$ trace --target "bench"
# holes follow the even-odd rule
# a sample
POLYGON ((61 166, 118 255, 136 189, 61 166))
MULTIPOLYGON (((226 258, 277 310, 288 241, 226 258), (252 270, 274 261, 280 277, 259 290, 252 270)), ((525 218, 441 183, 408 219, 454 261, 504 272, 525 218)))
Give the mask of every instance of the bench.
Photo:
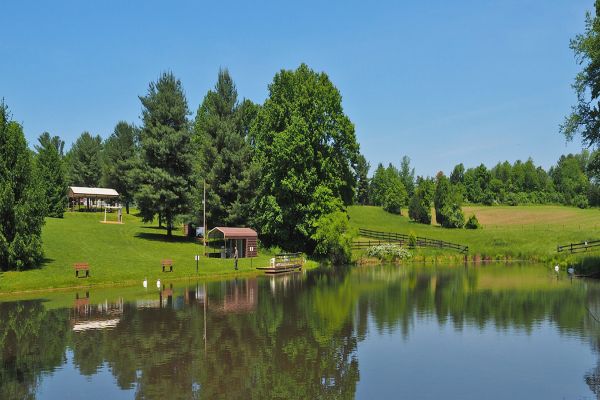
POLYGON ((73 264, 73 266, 74 269, 76 274, 76 277, 80 277, 78 275, 79 271, 85 271, 85 277, 89 277, 89 264, 87 263, 77 263, 73 264))
POLYGON ((173 270, 173 261, 170 259, 165 259, 161 261, 162 271, 165 272, 165 267, 169 267, 169 272, 172 272, 173 270))

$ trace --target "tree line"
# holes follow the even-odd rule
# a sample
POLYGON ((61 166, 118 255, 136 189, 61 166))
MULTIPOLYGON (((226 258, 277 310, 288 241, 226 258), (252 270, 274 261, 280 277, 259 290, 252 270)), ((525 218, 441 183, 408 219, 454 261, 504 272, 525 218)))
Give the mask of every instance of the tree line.
POLYGON ((427 224, 431 223, 431 207, 435 208, 436 220, 440 225, 451 228, 462 227, 464 222, 461 206, 464 202, 489 205, 561 204, 583 208, 600 206, 600 175, 597 166, 600 159, 600 151, 583 150, 580 154, 570 154, 561 156, 555 165, 546 170, 540 166, 536 166, 531 157, 525 162, 518 160, 512 164, 508 161, 498 162, 493 168, 487 168, 483 163, 476 167, 466 169, 462 163, 455 166, 448 177, 441 170, 435 178, 415 176, 414 168, 410 167, 410 160, 406 155, 402 158, 399 169, 392 162, 386 167, 379 163, 371 178, 368 177, 370 165, 361 155, 357 164, 357 189, 355 200, 357 204, 382 206, 385 210, 391 213, 401 214, 403 208, 408 208, 409 216, 413 220, 427 224))
MULTIPOLYGON (((340 93, 325 73, 317 73, 303 63, 297 69, 278 71, 269 87, 269 96, 262 106, 238 97, 235 83, 226 69, 220 70, 214 88, 207 92, 193 119, 181 81, 167 71, 148 86, 146 94, 139 97, 142 110, 140 126, 120 121, 106 140, 87 132, 81 134, 65 154, 62 138, 43 132, 33 150, 28 149, 21 125, 13 121, 7 106, 2 101, 0 127, 1 178, 0 209, 4 211, 0 243, 0 265, 2 269, 23 269, 39 265, 43 257, 40 236, 44 217, 62 217, 67 208, 67 186, 111 187, 119 192, 128 213, 130 204, 134 203, 144 221, 157 221, 166 228, 168 238, 178 222, 201 222, 203 185, 207 188, 207 225, 212 226, 250 226, 258 230, 264 246, 279 246, 287 250, 319 255, 339 254, 331 249, 337 245, 331 225, 348 232, 348 219, 344 208, 354 200, 356 167, 360 152, 353 125, 343 111, 340 93)), ((346 259, 348 252, 342 250, 340 257, 346 259)))

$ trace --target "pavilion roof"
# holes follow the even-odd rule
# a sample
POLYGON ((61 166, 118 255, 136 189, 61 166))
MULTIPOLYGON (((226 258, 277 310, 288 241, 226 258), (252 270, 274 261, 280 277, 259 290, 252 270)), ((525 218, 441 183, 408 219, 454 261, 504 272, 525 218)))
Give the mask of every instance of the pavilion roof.
POLYGON ((99 188, 83 187, 69 186, 69 197, 100 197, 105 198, 114 197, 118 197, 119 193, 115 189, 107 188, 99 188))

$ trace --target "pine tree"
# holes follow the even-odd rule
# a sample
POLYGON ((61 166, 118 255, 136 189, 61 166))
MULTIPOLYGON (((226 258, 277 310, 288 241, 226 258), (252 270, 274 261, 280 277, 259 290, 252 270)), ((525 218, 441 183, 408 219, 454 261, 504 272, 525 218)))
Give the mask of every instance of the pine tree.
MULTIPOLYGON (((194 138, 199 148, 198 178, 206 181, 207 189, 207 223, 211 226, 248 225, 250 214, 250 205, 255 196, 256 174, 252 164, 252 150, 249 143, 249 128, 256 115, 258 107, 248 100, 239 103, 236 87, 227 70, 219 70, 218 79, 214 89, 209 91, 198 109, 194 127, 195 133, 194 138)), ((195 205, 195 215, 200 216, 202 203, 198 200, 195 205)), ((202 200, 202 194, 198 193, 194 198, 202 200)), ((202 189, 201 181, 196 187, 202 189)))
POLYGON ((356 176, 356 203, 363 205, 369 204, 369 182, 368 173, 370 168, 370 164, 362 154, 359 154, 357 159, 356 176))
POLYGON ((0 266, 1 270, 14 269, 19 270, 37 266, 42 260, 42 252, 41 229, 44 222, 45 203, 43 199, 43 193, 34 169, 30 151, 28 147, 21 127, 18 123, 11 120, 7 106, 1 101, 0 106, 0 222, 0 266))
POLYGON ((166 222, 167 236, 171 237, 175 218, 190 211, 190 194, 193 186, 192 177, 192 148, 189 122, 187 118, 189 114, 187 101, 180 81, 171 73, 163 73, 157 82, 151 82, 146 96, 139 96, 143 107, 142 114, 143 125, 140 136, 142 165, 136 172, 136 182, 139 188, 136 197, 144 221, 151 221, 157 215, 166 222))
POLYGON ((129 207, 135 192, 135 183, 134 181, 136 168, 139 166, 139 149, 138 145, 139 131, 135 126, 121 120, 115 127, 114 131, 104 144, 103 157, 103 174, 102 179, 103 185, 114 189, 119 193, 120 197, 125 204, 127 214, 129 214, 129 207))
POLYGON ((39 144, 35 146, 36 152, 35 163, 36 169, 44 194, 42 199, 45 203, 46 215, 50 217, 62 218, 67 206, 67 186, 65 166, 63 160, 63 154, 64 142, 58 136, 50 137, 49 132, 45 132, 38 138, 39 144))
POLYGON ((83 132, 70 149, 67 155, 67 161, 69 168, 68 180, 70 185, 74 186, 93 187, 98 187, 99 185, 102 172, 101 165, 102 140, 99 135, 93 136, 88 132, 83 132))

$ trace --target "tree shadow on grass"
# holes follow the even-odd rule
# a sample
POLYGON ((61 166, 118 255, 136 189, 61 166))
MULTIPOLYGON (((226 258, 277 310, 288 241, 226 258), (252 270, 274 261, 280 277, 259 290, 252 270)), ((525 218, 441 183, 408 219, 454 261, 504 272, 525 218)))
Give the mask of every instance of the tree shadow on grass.
POLYGON ((145 240, 175 243, 194 243, 194 238, 183 236, 172 236, 170 239, 165 233, 158 233, 140 232, 135 235, 136 238, 140 238, 145 240))

